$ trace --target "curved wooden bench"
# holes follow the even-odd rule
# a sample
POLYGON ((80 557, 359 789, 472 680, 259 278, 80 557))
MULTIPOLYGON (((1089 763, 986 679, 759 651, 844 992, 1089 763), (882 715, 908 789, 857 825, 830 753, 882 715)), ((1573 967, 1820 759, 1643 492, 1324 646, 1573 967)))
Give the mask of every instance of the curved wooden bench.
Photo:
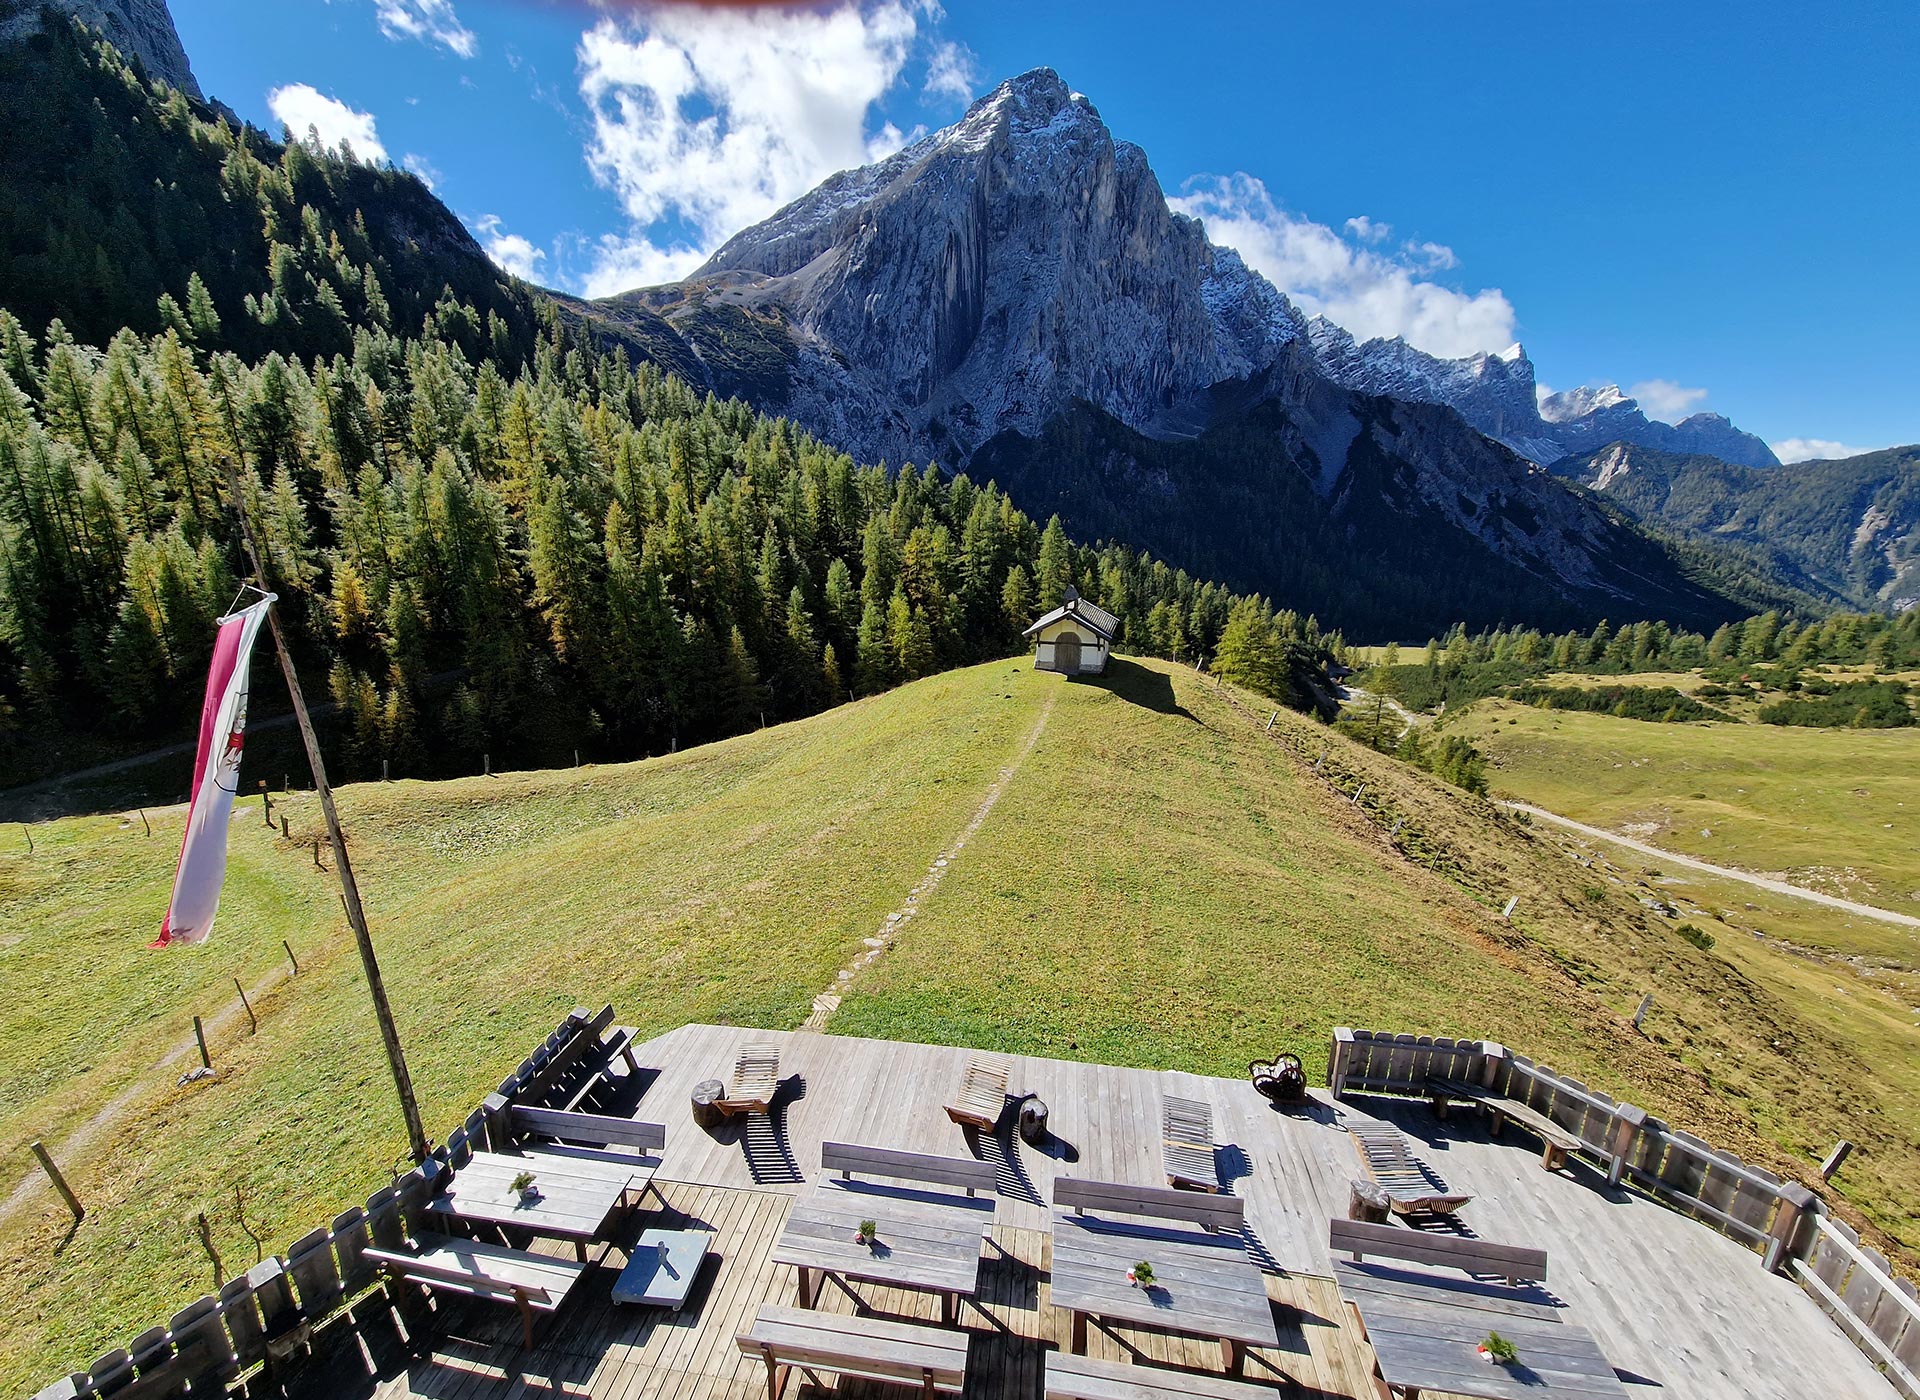
POLYGON ((546 1256, 472 1240, 434 1234, 416 1235, 412 1251, 366 1250, 363 1257, 378 1264, 387 1275, 433 1290, 457 1293, 514 1304, 522 1315, 524 1344, 531 1349, 536 1316, 554 1314, 591 1265, 576 1261, 546 1256))

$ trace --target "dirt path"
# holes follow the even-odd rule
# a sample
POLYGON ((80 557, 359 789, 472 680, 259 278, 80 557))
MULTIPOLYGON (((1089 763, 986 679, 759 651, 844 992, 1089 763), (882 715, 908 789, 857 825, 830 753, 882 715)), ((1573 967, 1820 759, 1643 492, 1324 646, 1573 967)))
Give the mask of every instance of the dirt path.
POLYGON ((965 827, 935 859, 919 882, 909 891, 900 907, 885 916, 877 933, 863 940, 864 951, 838 973, 832 986, 815 998, 802 1030, 825 1031, 826 1023, 860 973, 870 966, 923 907, 969 840, 981 829, 1000 797, 1038 743, 1054 709, 1058 692, 1049 695, 1031 731, 1009 762, 1001 767, 965 827))
POLYGON ((1811 901, 1848 913, 1914 928, 1920 928, 1920 917, 1883 909, 1804 888, 1778 879, 1713 864, 1610 831, 1582 823, 1527 803, 1506 801, 1502 805, 1578 832, 1589 837, 1656 857, 1664 862, 1741 882, 1776 893, 1811 901))
MULTIPOLYGON (((182 1062, 198 1061, 197 1042, 190 1030, 90 1118, 58 1142, 48 1144, 51 1156, 72 1177, 83 1172, 90 1151, 143 1096, 156 1092, 166 1077, 176 1077, 182 1062)), ((0 1204, 0 1222, 53 1189, 46 1176, 35 1164, 0 1204)), ((236 1004, 202 1019, 209 1042, 218 1042, 237 1027, 244 1014, 236 1004)), ((278 968, 266 978, 246 991, 248 1000, 258 1006, 269 993, 291 977, 290 969, 278 968)))
POLYGON ((1342 695, 1344 700, 1374 701, 1382 704, 1401 720, 1400 738, 1419 723, 1419 717, 1409 711, 1393 697, 1378 694, 1356 686, 1343 686, 1342 695))

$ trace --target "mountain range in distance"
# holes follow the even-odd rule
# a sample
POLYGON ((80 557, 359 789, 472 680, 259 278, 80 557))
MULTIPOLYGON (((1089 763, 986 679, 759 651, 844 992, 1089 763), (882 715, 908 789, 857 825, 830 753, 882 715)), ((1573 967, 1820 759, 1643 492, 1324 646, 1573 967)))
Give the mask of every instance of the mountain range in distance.
MULTIPOLYGON (((873 165, 843 172, 727 242, 685 281, 592 302, 546 292, 561 314, 710 391, 788 418, 860 459, 921 462, 998 480, 1028 512, 1058 515, 1076 537, 1114 539, 1361 634, 1417 634, 1459 621, 1563 626, 1648 615, 1701 627, 1764 607, 1909 606, 1913 517, 1898 453, 1781 468, 1764 442, 1711 413, 1660 423, 1612 386, 1541 397, 1524 350, 1444 361, 1397 340, 1361 341, 1321 318, 1307 319, 1285 294, 1169 205, 1143 150, 1112 135, 1091 102, 1045 68, 1003 82, 954 124, 873 165), (1628 472, 1591 465, 1615 447, 1627 452, 1628 472)), ((161 0, 72 0, 67 7, 135 51, 150 71, 192 82, 161 0)), ((485 256, 470 238, 440 238, 431 254, 463 277, 485 256)))

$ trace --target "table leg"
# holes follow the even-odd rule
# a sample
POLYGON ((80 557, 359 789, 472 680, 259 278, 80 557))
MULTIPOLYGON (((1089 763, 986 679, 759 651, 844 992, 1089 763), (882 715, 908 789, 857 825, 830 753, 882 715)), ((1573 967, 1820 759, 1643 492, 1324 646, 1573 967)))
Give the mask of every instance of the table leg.
POLYGON ((577 1260, 582 1263, 586 1262, 587 1254, 587 1241, 576 1238, 575 1243, 577 1260))
POLYGON ((1076 1310, 1071 1312, 1069 1350, 1071 1354, 1085 1354, 1087 1339, 1087 1314, 1076 1310))
POLYGON ((797 1303, 802 1308, 809 1308, 813 1307, 815 1290, 812 1284, 812 1270, 801 1265, 797 1270, 797 1303))
POLYGON ((942 1320, 945 1325, 953 1325, 956 1320, 956 1296, 950 1293, 941 1294, 942 1301, 942 1320))
POLYGON ((1228 1374, 1242 1375, 1244 1363, 1244 1351, 1241 1343, 1232 1339, 1222 1339, 1223 1363, 1228 1374))

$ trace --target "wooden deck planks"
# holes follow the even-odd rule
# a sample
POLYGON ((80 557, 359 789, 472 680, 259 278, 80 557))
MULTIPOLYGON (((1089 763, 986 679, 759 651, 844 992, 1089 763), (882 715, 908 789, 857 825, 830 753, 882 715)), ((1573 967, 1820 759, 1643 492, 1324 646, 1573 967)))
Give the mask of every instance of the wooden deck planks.
MULTIPOLYGON (((1526 1139, 1494 1141, 1472 1114, 1437 1122, 1424 1101, 1366 1098, 1276 1111, 1245 1082, 1010 1055, 1011 1083, 1044 1099, 1068 1161, 1013 1140, 1021 1170, 1045 1202, 1058 1175, 1160 1186, 1163 1095, 1195 1098, 1211 1111, 1225 1190, 1246 1201, 1249 1254, 1267 1265, 1281 1344, 1249 1351, 1248 1380, 1292 1378, 1306 1395, 1372 1397, 1371 1356, 1331 1282, 1325 1241, 1358 1167, 1342 1121, 1376 1119, 1399 1126, 1456 1189, 1475 1193, 1476 1226, 1491 1237, 1549 1251, 1555 1291, 1631 1383, 1636 1376, 1699 1400, 1800 1397, 1813 1379, 1824 1396, 1885 1400, 1887 1385, 1797 1287, 1763 1273, 1756 1255, 1647 1199, 1597 1190, 1587 1167, 1550 1177, 1526 1139)), ((656 1076, 632 1114, 669 1128, 656 1181, 676 1211, 643 1213, 633 1224, 676 1226, 679 1216, 721 1231, 708 1271, 682 1315, 614 1307, 607 1294, 624 1256, 617 1249, 546 1330, 532 1356, 520 1356, 515 1319, 496 1309, 464 1316, 461 1329, 488 1342, 437 1345, 433 1360, 380 1384, 380 1400, 420 1394, 438 1400, 498 1400, 563 1391, 582 1400, 755 1400, 766 1393, 761 1367, 742 1364, 732 1337, 763 1301, 794 1302, 794 1270, 771 1263, 772 1245, 803 1182, 755 1182, 736 1119, 710 1134, 691 1124, 686 1101, 693 1085, 730 1065, 750 1039, 779 1044, 782 1076, 800 1076, 801 1096, 786 1092, 773 1120, 802 1176, 816 1171, 822 1141, 853 1141, 939 1155, 963 1155, 965 1139, 941 1108, 964 1073, 969 1050, 691 1024, 634 1047, 640 1066, 656 1076)), ((1047 1206, 1002 1196, 980 1277, 979 1306, 962 1304, 959 1321, 974 1335, 969 1396, 1038 1400, 1045 1347, 1063 1344, 1066 1318, 1049 1307, 1047 1206)), ((1219 1370, 1219 1345, 1211 1340, 1091 1327, 1089 1355, 1219 1370)), ((860 1292, 880 1313, 937 1321, 941 1301, 933 1295, 863 1284, 860 1292)), ((827 1284, 821 1306, 848 1311, 847 1295, 827 1284)), ((847 1396, 897 1394, 855 1383, 847 1396)))

